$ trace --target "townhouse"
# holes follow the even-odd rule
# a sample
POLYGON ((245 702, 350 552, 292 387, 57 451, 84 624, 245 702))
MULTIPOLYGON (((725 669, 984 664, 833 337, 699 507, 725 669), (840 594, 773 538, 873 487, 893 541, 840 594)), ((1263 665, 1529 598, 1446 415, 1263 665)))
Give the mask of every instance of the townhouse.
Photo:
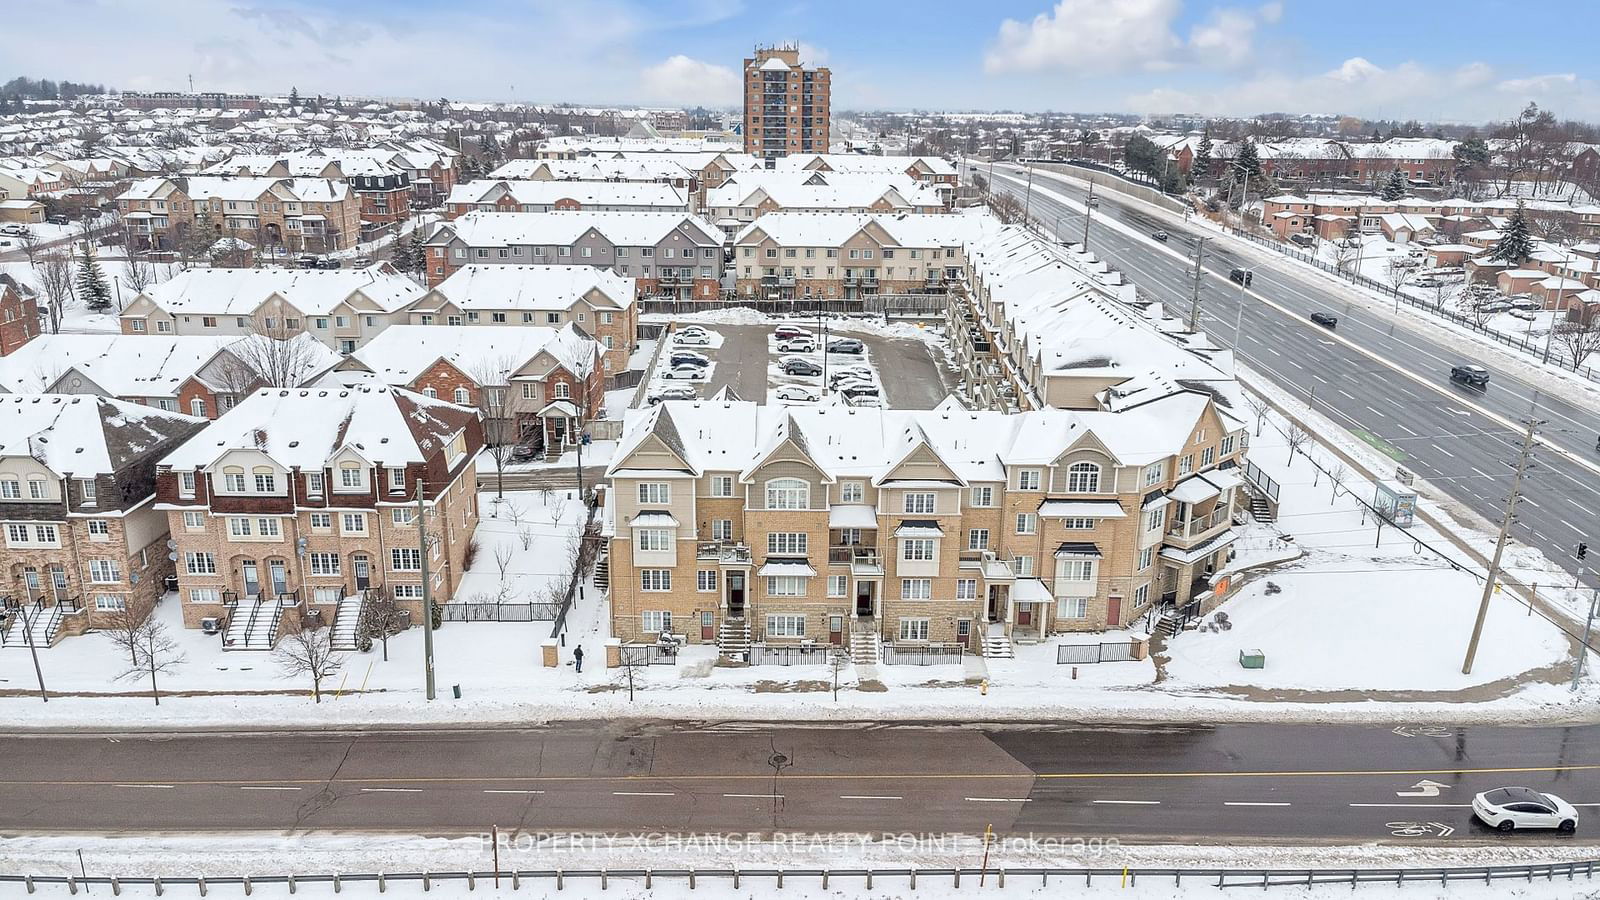
MULTIPOLYGON (((1369 195, 1313 194, 1303 197, 1287 194, 1265 199, 1263 206, 1263 223, 1282 239, 1299 232, 1314 233, 1326 239, 1342 238, 1348 233, 1382 233, 1394 238, 1402 228, 1415 235, 1423 224, 1453 240, 1473 241, 1472 234, 1487 225, 1498 228, 1517 210, 1518 200, 1504 198, 1473 202, 1457 198, 1438 200, 1408 198, 1390 202, 1369 195)), ((1600 206, 1578 205, 1542 200, 1524 200, 1525 214, 1539 222, 1560 223, 1569 233, 1582 237, 1600 237, 1600 206)), ((1478 240, 1492 244, 1495 236, 1478 240)))
POLYGON ((613 487, 606 511, 613 634, 627 641, 655 641, 662 633, 719 646, 735 656, 751 644, 849 644, 854 655, 876 660, 879 646, 955 645, 967 650, 1006 653, 1011 641, 1036 641, 1052 633, 1122 628, 1147 615, 1190 606, 1231 552, 1247 428, 1203 391, 1180 390, 1114 411, 1039 410, 1020 414, 965 410, 951 400, 932 411, 758 406, 744 401, 668 402, 628 413, 621 442, 607 473, 613 487))
POLYGON ((352 248, 360 238, 361 200, 344 181, 325 178, 229 177, 217 176, 175 176, 138 179, 116 198, 130 246, 159 253, 189 252, 188 242, 197 229, 243 240, 260 247, 280 249, 288 253, 319 253, 352 248))
POLYGON ((828 173, 812 171, 735 173, 721 186, 706 192, 704 214, 731 236, 761 215, 777 211, 892 214, 897 213, 935 214, 946 211, 942 198, 934 191, 902 175, 873 173, 859 174, 828 173))
POLYGON ((34 393, 0 397, 0 522, 5 541, 0 551, 0 604, 18 614, 0 620, 0 645, 51 646, 57 639, 112 625, 126 609, 145 616, 163 594, 165 580, 173 571, 165 544, 168 538, 167 517, 154 508, 156 461, 204 428, 205 421, 102 397, 34 393))
POLYGON ((345 182, 358 198, 364 240, 371 239, 387 227, 410 217, 414 200, 409 173, 390 161, 388 152, 368 150, 334 150, 314 149, 287 154, 238 154, 205 168, 202 173, 210 175, 332 179, 345 182))
POLYGON ((354 386, 371 383, 387 384, 480 410, 489 446, 523 444, 536 453, 559 454, 578 439, 583 424, 599 415, 604 401, 605 380, 600 362, 601 346, 571 322, 559 328, 524 325, 487 325, 471 328, 442 325, 395 325, 324 373, 316 383, 320 386, 354 386))
POLYGON ((465 265, 587 265, 609 270, 622 277, 634 279, 637 297, 658 296, 681 300, 718 300, 724 254, 722 233, 700 217, 678 212, 646 212, 616 213, 577 211, 540 213, 472 213, 435 225, 425 241, 428 263, 428 285, 434 287, 465 265))
POLYGON ((344 388, 262 389, 162 458, 156 470, 156 509, 166 516, 173 542, 184 625, 199 628, 210 618, 223 630, 226 649, 271 649, 284 627, 308 620, 329 626, 354 621, 368 590, 385 586, 418 623, 423 612, 424 576, 436 602, 447 602, 460 580, 477 519, 475 458, 483 446, 483 426, 475 410, 384 385, 344 388))
POLYGON ((672 157, 660 158, 638 155, 622 159, 585 158, 572 160, 530 159, 509 160, 488 173, 488 178, 512 181, 621 182, 643 183, 660 182, 693 194, 697 186, 695 174, 672 157))
POLYGON ((41 334, 40 320, 36 294, 32 289, 20 284, 9 274, 0 273, 0 357, 5 357, 15 353, 41 334))
POLYGON ((739 232, 732 243, 736 294, 742 298, 793 300, 811 297, 855 299, 880 294, 939 293, 965 269, 965 243, 998 225, 990 217, 904 214, 891 215, 775 212, 765 214, 739 232))
POLYGON ((949 205, 952 201, 959 179, 959 173, 949 160, 939 156, 886 156, 863 154, 840 154, 814 153, 787 156, 776 161, 776 171, 811 171, 827 173, 903 175, 933 190, 949 205))
POLYGON ((445 200, 445 218, 454 219, 469 212, 540 212, 585 210, 603 212, 647 212, 651 211, 688 213, 691 193, 666 183, 647 182, 508 180, 477 180, 456 186, 445 200))
POLYGON ((473 263, 459 268, 403 310, 407 322, 414 325, 533 325, 558 328, 572 323, 599 342, 602 352, 600 368, 603 373, 621 373, 636 343, 638 324, 635 279, 606 269, 588 265, 486 265, 473 263))
POLYGON ((120 316, 122 333, 142 335, 263 335, 280 339, 304 332, 341 353, 350 353, 389 325, 406 321, 404 309, 424 293, 422 286, 383 263, 358 269, 306 270, 280 267, 188 269, 168 280, 148 287, 126 306, 120 316))

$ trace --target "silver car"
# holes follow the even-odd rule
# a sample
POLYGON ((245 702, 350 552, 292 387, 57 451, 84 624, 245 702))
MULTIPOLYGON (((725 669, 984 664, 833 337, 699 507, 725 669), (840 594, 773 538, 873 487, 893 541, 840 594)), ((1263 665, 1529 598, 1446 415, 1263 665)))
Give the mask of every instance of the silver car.
POLYGON ((1504 787, 1476 794, 1472 802, 1473 813, 1478 819, 1502 832, 1509 832, 1519 829, 1556 829, 1564 833, 1575 832, 1580 814, 1571 804, 1558 796, 1523 787, 1504 787))

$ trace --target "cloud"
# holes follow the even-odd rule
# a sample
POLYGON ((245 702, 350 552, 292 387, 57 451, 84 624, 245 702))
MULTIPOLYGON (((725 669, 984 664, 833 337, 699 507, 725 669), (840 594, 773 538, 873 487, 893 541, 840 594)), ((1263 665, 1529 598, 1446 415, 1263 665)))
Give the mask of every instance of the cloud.
POLYGON ((740 76, 729 67, 709 63, 679 54, 641 71, 641 89, 647 97, 676 104, 721 106, 737 104, 742 96, 742 84, 740 76))
POLYGON ((1568 91, 1577 85, 1579 80, 1575 73, 1560 73, 1505 80, 1496 85, 1498 91, 1522 94, 1539 94, 1560 93, 1568 91))
POLYGON ((1220 8, 1213 11, 1207 21, 1191 29, 1188 46, 1195 59, 1229 67, 1242 65, 1253 57, 1253 40, 1257 25, 1256 18, 1243 10, 1220 8))
POLYGON ((1038 14, 1030 23, 1007 19, 1000 24, 998 35, 985 56, 985 70, 992 73, 1057 69, 1071 71, 1118 72, 1165 61, 1180 47, 1171 25, 1181 9, 1181 0, 1060 0, 1051 12, 1038 14))
POLYGON ((1275 1, 1263 4, 1259 9, 1258 13, 1262 22, 1270 24, 1274 24, 1281 20, 1284 10, 1283 3, 1275 1))
POLYGON ((831 53, 826 49, 803 41, 798 43, 800 58, 803 64, 814 67, 828 65, 831 53))

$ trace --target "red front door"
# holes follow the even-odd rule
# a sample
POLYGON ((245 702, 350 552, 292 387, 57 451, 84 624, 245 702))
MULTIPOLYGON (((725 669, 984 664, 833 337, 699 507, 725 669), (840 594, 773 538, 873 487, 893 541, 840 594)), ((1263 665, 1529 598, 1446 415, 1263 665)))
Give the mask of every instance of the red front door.
POLYGON ((844 617, 841 615, 829 615, 829 643, 836 646, 842 645, 843 639, 844 617))
POLYGON ((714 622, 714 614, 709 611, 704 611, 700 614, 701 624, 701 637, 702 641, 711 641, 715 639, 714 622))
POLYGON ((1032 604, 1018 604, 1016 625, 1019 627, 1026 627, 1031 626, 1032 612, 1032 604))
POLYGON ((1120 612, 1122 597, 1114 596, 1108 599, 1107 608, 1107 627, 1120 627, 1121 623, 1120 618, 1120 612))

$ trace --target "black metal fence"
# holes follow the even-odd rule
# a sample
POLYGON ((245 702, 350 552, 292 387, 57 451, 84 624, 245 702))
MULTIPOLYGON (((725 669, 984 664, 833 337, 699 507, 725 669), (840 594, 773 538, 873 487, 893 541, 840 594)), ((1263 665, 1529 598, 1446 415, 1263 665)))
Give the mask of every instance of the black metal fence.
POLYGON ((1124 642, 1088 644, 1066 644, 1058 645, 1057 664, 1085 664, 1107 662, 1134 661, 1132 642, 1124 642))
POLYGON ((1470 884, 1512 881, 1528 884, 1593 878, 1598 859, 1565 862, 1426 868, 1309 868, 1303 869, 1179 868, 949 867, 920 867, 637 869, 564 869, 283 875, 153 876, 97 876, 0 874, 0 885, 12 884, 19 895, 50 887, 66 887, 68 894, 93 893, 93 887, 107 888, 112 897, 129 888, 146 888, 158 897, 173 888, 192 888, 194 897, 206 897, 213 888, 234 887, 241 890, 232 896, 252 896, 265 887, 282 889, 266 896, 289 896, 306 886, 331 886, 337 894, 347 888, 365 888, 365 893, 385 893, 390 885, 420 885, 424 892, 443 885, 469 890, 522 889, 523 881, 564 890, 570 881, 596 885, 604 891, 614 879, 653 889, 657 880, 695 890, 702 880, 742 888, 814 885, 845 888, 903 887, 914 892, 920 880, 929 886, 991 891, 1005 888, 1009 879, 1017 887, 1060 885, 1092 887, 1098 882, 1131 888, 1141 879, 1175 887, 1302 887, 1321 884, 1337 885, 1470 884))
POLYGON ((540 602, 506 603, 465 601, 445 603, 441 606, 443 620, 453 622, 476 622, 481 621, 510 622, 554 621, 559 614, 561 603, 540 602))
POLYGON ((653 644, 645 644, 631 645, 625 644, 620 647, 620 657, 623 665, 676 665, 678 657, 677 648, 653 644))
POLYGON ((964 646, 956 644, 901 645, 889 643, 882 646, 882 658, 885 665, 910 665, 925 666, 961 664, 965 650, 964 646))
POLYGON ((777 645, 755 644, 751 646, 750 665, 771 665, 782 666, 805 665, 827 665, 832 651, 841 649, 831 645, 777 645))

